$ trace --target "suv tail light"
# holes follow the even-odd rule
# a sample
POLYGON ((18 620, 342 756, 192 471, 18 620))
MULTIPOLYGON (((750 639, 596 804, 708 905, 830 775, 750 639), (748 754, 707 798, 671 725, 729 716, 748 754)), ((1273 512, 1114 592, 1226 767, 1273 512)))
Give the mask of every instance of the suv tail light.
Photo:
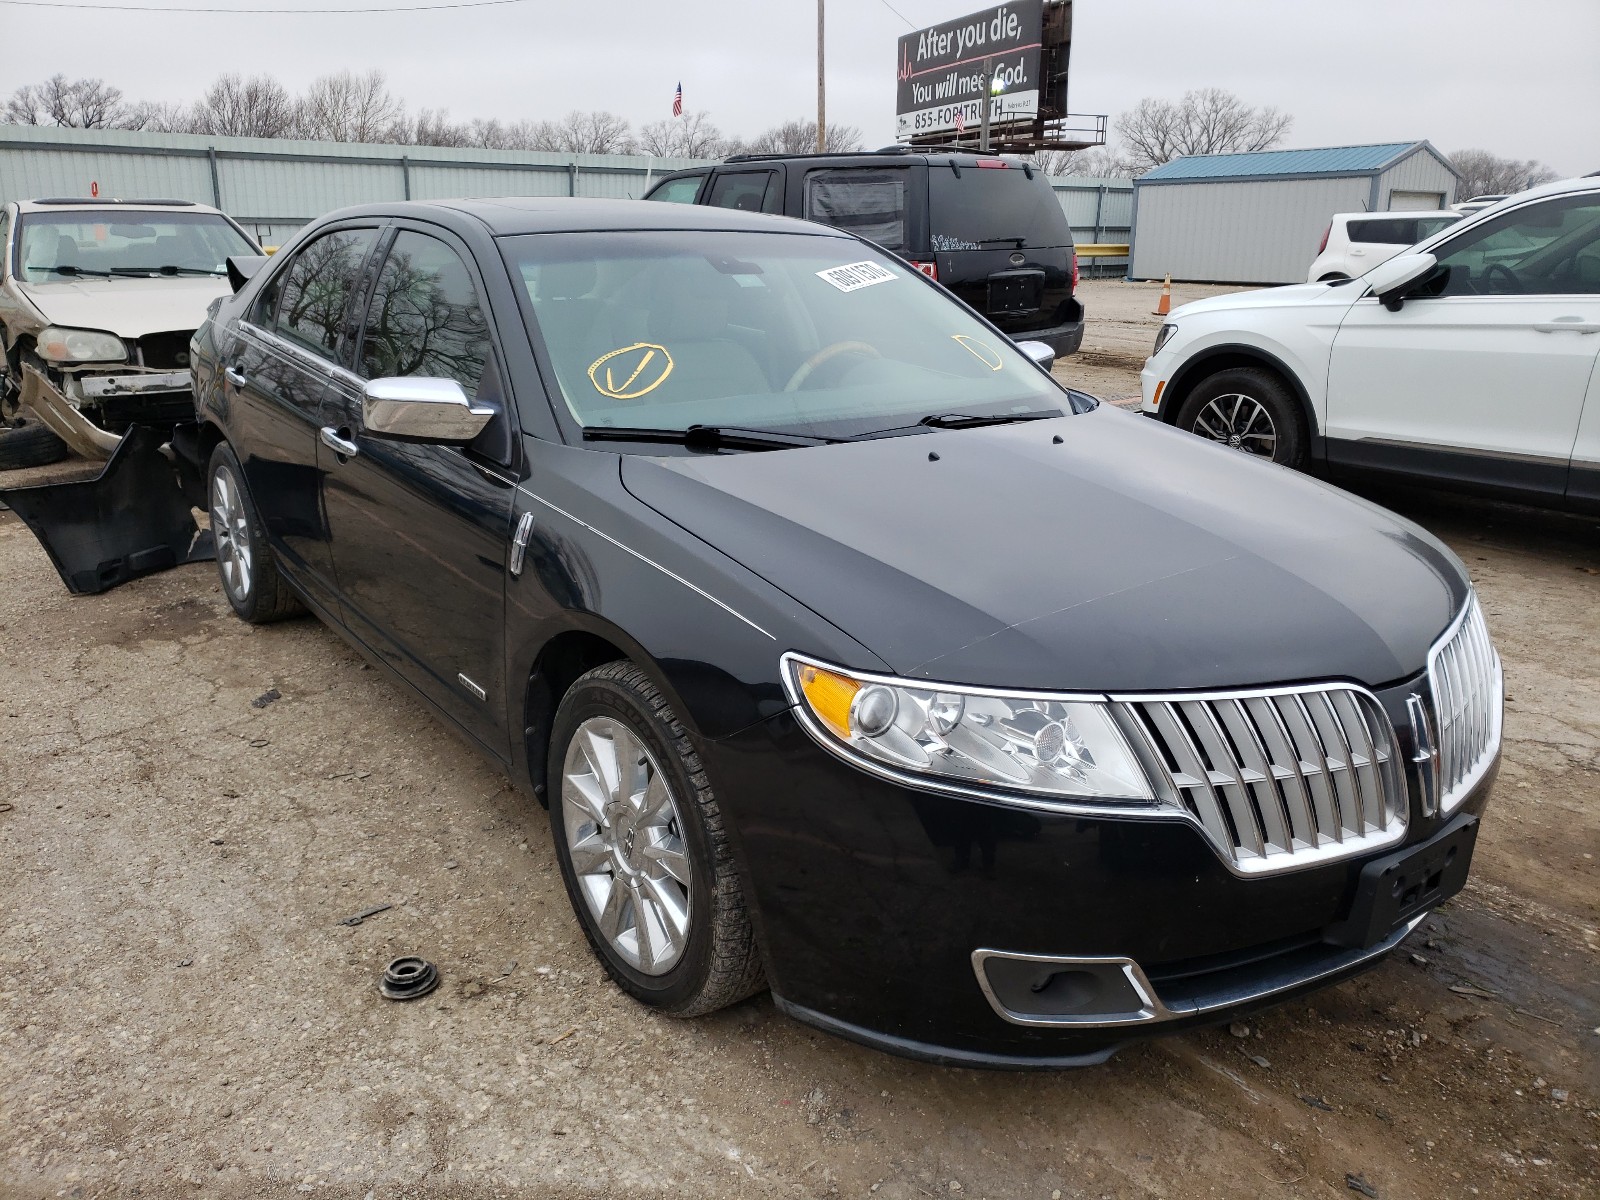
POLYGON ((913 261, 912 264, 918 271, 934 281, 938 281, 938 274, 936 262, 932 261, 923 262, 921 261, 913 261))
POLYGON ((1009 169, 1009 164, 1002 160, 990 158, 980 158, 977 163, 978 168, 995 169, 1009 169))
POLYGON ((1079 286, 1080 272, 1079 258, 1075 249, 1073 249, 1071 263, 1071 289, 1074 294, 1079 286))
POLYGON ((1329 225, 1325 230, 1318 247, 1317 252, 1319 255, 1325 251, 1331 234, 1332 224, 1331 221, 1329 225))

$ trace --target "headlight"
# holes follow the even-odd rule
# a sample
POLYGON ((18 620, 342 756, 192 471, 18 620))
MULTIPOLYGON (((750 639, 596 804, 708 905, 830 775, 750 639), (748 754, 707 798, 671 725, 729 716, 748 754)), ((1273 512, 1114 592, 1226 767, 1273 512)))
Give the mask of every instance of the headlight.
POLYGON ((826 748, 869 769, 929 777, 931 783, 973 790, 1028 793, 1054 801, 1122 804, 1155 803, 1152 786, 1106 705, 1093 699, 959 687, 933 686, 847 671, 785 654, 785 683, 808 729, 826 748))
POLYGON ((1163 347, 1177 331, 1176 325, 1171 323, 1165 323, 1159 330, 1156 337, 1152 356, 1159 354, 1163 347))
POLYGON ((126 347, 120 338, 107 332, 49 326, 40 332, 36 340, 36 352, 45 360, 56 363, 123 362, 127 356, 126 347))

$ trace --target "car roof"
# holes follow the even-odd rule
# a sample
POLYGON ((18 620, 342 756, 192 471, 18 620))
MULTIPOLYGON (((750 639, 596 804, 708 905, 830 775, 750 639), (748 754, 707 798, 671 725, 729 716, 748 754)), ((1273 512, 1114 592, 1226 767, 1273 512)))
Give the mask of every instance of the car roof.
POLYGON ((849 236, 829 228, 793 218, 706 206, 637 200, 553 197, 506 197, 363 205, 328 214, 328 219, 368 216, 416 217, 423 220, 458 214, 476 219, 495 237, 537 233, 643 230, 662 231, 757 231, 797 233, 835 237, 849 236))
POLYGON ((1375 210, 1334 214, 1333 220, 1358 220, 1376 218, 1381 219, 1443 216, 1462 217, 1461 213, 1454 209, 1439 209, 1437 210, 1375 210))
POLYGON ((46 197, 32 200, 17 200, 18 213, 70 211, 89 211, 125 213, 131 211, 187 211, 222 215, 218 209, 191 201, 176 199, 119 199, 109 198, 46 197))

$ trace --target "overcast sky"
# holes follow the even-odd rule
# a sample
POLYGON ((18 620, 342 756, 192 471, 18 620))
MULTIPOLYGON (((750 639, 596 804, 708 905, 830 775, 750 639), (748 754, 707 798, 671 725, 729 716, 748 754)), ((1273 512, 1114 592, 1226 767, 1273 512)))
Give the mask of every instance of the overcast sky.
MULTIPOLYGON (((815 7, 811 0, 589 0, 522 0, 472 11, 378 15, 102 14, 0 5, 0 42, 8 47, 0 93, 59 71, 107 78, 131 98, 186 102, 223 70, 273 73, 293 89, 333 70, 381 68, 411 108, 447 108, 454 117, 551 117, 572 109, 611 109, 637 125, 670 116, 673 89, 681 79, 687 109, 705 109, 723 130, 748 136, 778 121, 815 113, 815 7)), ((1544 160, 1565 175, 1600 170, 1600 0, 1076 0, 1070 94, 1074 112, 1118 114, 1146 96, 1177 96, 1190 87, 1218 86, 1294 114, 1289 147, 1429 139, 1445 152, 1477 146, 1504 156, 1544 160)), ((899 34, 985 7, 970 0, 829 0, 827 48, 830 120, 859 126, 869 147, 893 141, 895 45, 899 34)), ((311 7, 309 0, 115 0, 232 8, 311 7)), ((324 0, 324 9, 382 4, 386 0, 324 0)))

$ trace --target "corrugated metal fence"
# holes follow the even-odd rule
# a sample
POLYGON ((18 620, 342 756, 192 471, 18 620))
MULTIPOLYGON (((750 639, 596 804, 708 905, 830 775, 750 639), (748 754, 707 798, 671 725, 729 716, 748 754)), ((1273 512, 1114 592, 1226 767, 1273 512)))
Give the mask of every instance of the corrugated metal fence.
MULTIPOLYGON (((659 175, 699 164, 703 160, 318 142, 0 125, 0 202, 54 195, 87 196, 96 185, 100 196, 187 199, 220 207, 267 244, 282 243, 299 227, 327 211, 352 204, 385 200, 522 195, 630 198, 641 196, 659 175)), ((1064 177, 1051 180, 1080 243, 1127 242, 1132 212, 1130 180, 1064 177)), ((1107 263, 1105 269, 1121 274, 1124 267, 1107 263)))

